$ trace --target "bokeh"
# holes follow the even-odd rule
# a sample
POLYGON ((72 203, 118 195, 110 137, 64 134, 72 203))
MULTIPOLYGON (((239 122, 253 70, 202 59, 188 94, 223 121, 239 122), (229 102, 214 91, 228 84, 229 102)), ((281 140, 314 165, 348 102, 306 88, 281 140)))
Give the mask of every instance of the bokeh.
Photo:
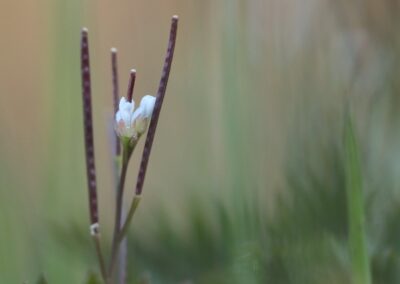
MULTIPOLYGON (((93 245, 90 241, 84 154, 79 49, 81 27, 88 26, 91 55, 96 163, 98 176, 102 241, 106 252, 110 249, 114 205, 112 141, 113 117, 110 57, 110 47, 117 47, 119 52, 120 91, 125 93, 131 67, 138 71, 134 99, 138 103, 143 95, 156 93, 167 43, 170 19, 175 14, 179 15, 180 23, 174 61, 147 174, 143 197, 129 234, 128 283, 351 283, 343 154, 343 131, 345 112, 351 108, 360 150, 366 213, 367 242, 374 283, 398 283, 400 279, 400 191, 399 40, 400 2, 396 0, 333 1, 323 0, 123 0, 119 1, 39 0, 3 1, 0 6, 0 221, 0 283, 34 283, 42 273, 51 284, 84 283, 89 271, 98 272, 93 245)), ((132 197, 143 141, 135 152, 128 174, 126 206, 132 197)))

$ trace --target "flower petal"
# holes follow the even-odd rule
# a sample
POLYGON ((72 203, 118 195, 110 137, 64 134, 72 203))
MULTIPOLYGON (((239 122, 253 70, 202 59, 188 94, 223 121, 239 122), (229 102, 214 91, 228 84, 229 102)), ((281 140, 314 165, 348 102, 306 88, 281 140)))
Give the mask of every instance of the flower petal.
POLYGON ((152 115, 156 99, 155 97, 150 95, 147 95, 143 97, 140 103, 140 108, 142 108, 142 113, 141 115, 146 118, 150 118, 152 115))
POLYGON ((117 123, 122 119, 121 112, 122 111, 118 111, 115 115, 115 119, 117 123))
POLYGON ((131 118, 131 123, 133 124, 136 119, 138 118, 142 118, 143 116, 144 111, 142 105, 140 105, 139 108, 136 109, 133 114, 131 118))
POLYGON ((123 109, 126 102, 125 96, 124 98, 123 96, 120 100, 119 105, 119 110, 122 110, 123 109))

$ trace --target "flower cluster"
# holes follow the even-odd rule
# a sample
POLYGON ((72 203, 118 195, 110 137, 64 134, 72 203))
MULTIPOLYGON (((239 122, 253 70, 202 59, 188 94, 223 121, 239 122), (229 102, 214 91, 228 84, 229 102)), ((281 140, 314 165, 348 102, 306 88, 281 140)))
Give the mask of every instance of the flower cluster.
POLYGON ((137 140, 142 134, 146 131, 148 123, 152 115, 156 98, 150 95, 145 95, 142 99, 138 108, 134 111, 135 105, 133 100, 130 102, 124 97, 121 98, 119 104, 119 108, 115 115, 115 128, 117 135, 121 138, 128 138, 137 140))

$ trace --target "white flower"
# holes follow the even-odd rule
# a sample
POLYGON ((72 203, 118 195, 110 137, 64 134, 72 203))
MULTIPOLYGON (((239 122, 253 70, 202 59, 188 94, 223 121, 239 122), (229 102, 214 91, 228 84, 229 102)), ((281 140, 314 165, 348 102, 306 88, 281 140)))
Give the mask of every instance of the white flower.
POLYGON ((122 97, 119 104, 119 109, 115 115, 116 123, 116 131, 118 136, 132 138, 136 139, 142 134, 146 131, 148 122, 150 119, 153 111, 156 98, 149 95, 145 95, 142 99, 139 107, 134 111, 134 101, 130 102, 125 99, 125 97, 122 97))
POLYGON ((142 134, 146 131, 148 122, 152 115, 156 99, 155 97, 148 95, 147 95, 142 98, 139 108, 137 108, 133 115, 134 124, 135 130, 136 128, 137 133, 142 134))

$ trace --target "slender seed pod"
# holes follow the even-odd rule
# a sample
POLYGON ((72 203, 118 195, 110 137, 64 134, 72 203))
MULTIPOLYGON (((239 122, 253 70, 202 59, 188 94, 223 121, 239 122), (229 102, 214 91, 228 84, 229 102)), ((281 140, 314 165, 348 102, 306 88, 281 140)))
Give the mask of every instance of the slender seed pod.
MULTIPOLYGON (((112 90, 113 98, 114 114, 118 111, 119 97, 119 89, 118 70, 117 53, 117 49, 112 47, 111 52, 111 58, 112 76, 112 80, 113 92, 112 90)), ((119 139, 115 133, 115 155, 118 156, 121 154, 121 146, 119 142, 119 139)))
POLYGON ((82 86, 83 112, 84 126, 84 136, 86 160, 87 177, 89 200, 90 220, 91 222, 92 234, 97 234, 98 230, 98 226, 92 226, 98 224, 98 212, 97 189, 96 179, 94 146, 93 133, 92 111, 91 98, 91 89, 90 66, 89 54, 88 37, 88 30, 83 27, 81 34, 81 64, 82 86))
POLYGON ((157 94, 155 104, 146 139, 139 170, 136 186, 135 192, 138 196, 142 193, 146 172, 149 159, 157 125, 163 101, 166 91, 168 80, 173 58, 176 40, 178 23, 178 16, 174 15, 172 18, 168 46, 161 77, 157 94))
POLYGON ((127 100, 128 102, 132 102, 133 98, 134 86, 135 86, 136 76, 136 71, 135 69, 131 69, 130 71, 130 75, 128 87, 127 94, 127 100))

